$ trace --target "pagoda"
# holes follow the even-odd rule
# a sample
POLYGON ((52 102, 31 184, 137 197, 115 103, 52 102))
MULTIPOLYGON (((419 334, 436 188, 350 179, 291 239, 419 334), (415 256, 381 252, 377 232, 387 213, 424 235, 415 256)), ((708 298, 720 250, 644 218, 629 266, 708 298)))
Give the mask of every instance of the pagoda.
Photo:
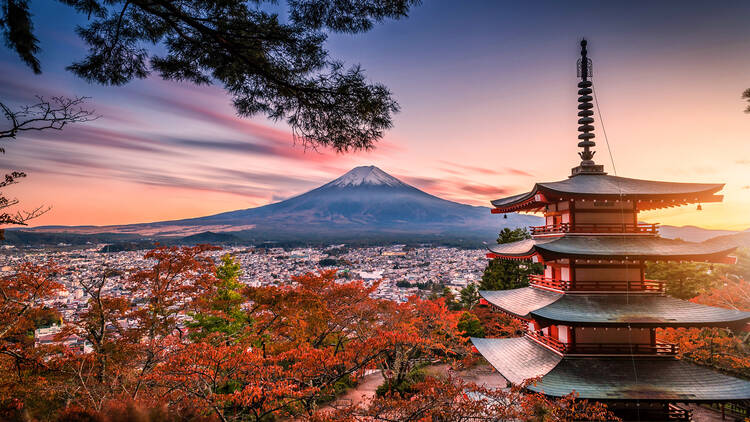
POLYGON ((750 399, 750 383, 677 358, 677 345, 657 341, 655 329, 665 327, 724 327, 740 329, 750 321, 750 313, 702 305, 665 296, 665 283, 644 278, 644 266, 646 261, 671 261, 726 262, 734 248, 711 242, 697 243, 661 238, 658 234, 658 225, 638 222, 638 212, 696 203, 720 202, 723 184, 678 183, 633 179, 606 174, 603 166, 595 163, 591 67, 584 39, 578 64, 578 111, 580 162, 565 180, 536 184, 529 192, 493 201, 492 213, 528 212, 543 213, 545 225, 530 228, 531 239, 491 246, 487 257, 508 260, 524 260, 544 264, 544 275, 531 276, 528 287, 499 291, 480 291, 482 303, 524 322, 526 329, 524 337, 501 339, 471 338, 475 348, 509 383, 522 384, 525 380, 537 379, 526 388, 554 398, 575 392, 579 398, 606 403, 616 414, 627 420, 690 420, 692 414, 679 403, 723 403, 750 399))

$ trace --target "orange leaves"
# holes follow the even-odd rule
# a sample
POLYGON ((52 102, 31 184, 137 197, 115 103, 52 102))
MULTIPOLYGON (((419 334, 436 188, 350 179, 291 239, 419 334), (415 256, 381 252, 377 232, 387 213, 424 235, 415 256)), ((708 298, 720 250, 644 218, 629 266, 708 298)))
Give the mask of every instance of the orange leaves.
MULTIPOLYGON (((658 340, 679 344, 679 356, 684 359, 744 376, 750 376, 750 350, 747 343, 747 333, 742 332, 736 333, 728 329, 710 328, 680 328, 676 329, 661 329, 657 331, 658 340)), ((750 282, 740 279, 734 279, 722 278, 723 284, 695 297, 691 301, 702 304, 746 311, 750 311, 750 282)))
MULTIPOLYGON (((110 272, 80 282, 86 293, 86 305, 63 330, 59 337, 74 336, 85 339, 92 351, 84 354, 58 349, 50 352, 34 349, 46 362, 31 385, 44 390, 53 406, 77 406, 92 414, 109 408, 164 409, 173 418, 199 416, 208 419, 254 421, 288 418, 326 418, 336 416, 336 420, 385 415, 397 420, 460 420, 465 415, 486 416, 520 415, 541 407, 562 420, 578 411, 578 401, 550 402, 540 397, 525 399, 516 389, 509 393, 487 390, 455 380, 424 379, 414 376, 420 366, 437 361, 453 361, 467 355, 466 342, 457 329, 460 313, 448 310, 443 299, 425 300, 413 297, 403 304, 371 297, 378 287, 358 281, 339 283, 333 271, 302 275, 281 286, 245 287, 237 283, 238 266, 228 256, 218 270, 206 253, 213 248, 202 246, 189 248, 158 248, 146 254, 152 265, 123 274, 110 272), (381 369, 390 385, 401 388, 405 395, 389 394, 375 400, 370 408, 351 408, 349 413, 317 414, 319 408, 372 369, 381 369)), ((26 265, 14 277, 0 280, 2 292, 0 323, 10 324, 13 315, 29 313, 40 301, 52 295, 61 287, 50 280, 57 269, 53 266, 37 267, 26 265)), ((5 406, 27 403, 29 389, 1 390, 15 369, 7 360, 0 360, 0 392, 10 397, 5 406)), ((503 323, 503 329, 514 330, 513 326, 503 323)), ((21 332, 22 324, 14 327, 14 333, 21 332)))
POLYGON ((739 279, 722 278, 722 285, 714 288, 691 299, 692 302, 706 305, 738 310, 743 311, 750 311, 750 281, 739 279))
POLYGON ((51 261, 43 265, 27 263, 20 264, 13 274, 0 278, 0 340, 9 336, 19 334, 33 328, 33 321, 29 318, 31 314, 43 307, 43 301, 52 298, 57 293, 64 289, 62 285, 54 280, 54 275, 63 269, 51 261))
POLYGON ((424 381, 417 383, 412 394, 389 393, 384 396, 364 405, 352 405, 319 412, 311 420, 320 422, 325 421, 444 421, 505 420, 527 421, 534 420, 557 421, 585 420, 598 421, 613 421, 617 419, 602 406, 577 400, 572 395, 557 400, 549 399, 539 394, 529 394, 522 391, 522 387, 518 386, 507 389, 492 389, 465 382, 458 378, 448 377, 444 379, 427 377, 424 381))
POLYGON ((494 310, 488 306, 477 306, 471 311, 481 322, 484 328, 486 338, 499 338, 516 337, 522 335, 525 330, 524 324, 519 320, 501 312, 494 310))

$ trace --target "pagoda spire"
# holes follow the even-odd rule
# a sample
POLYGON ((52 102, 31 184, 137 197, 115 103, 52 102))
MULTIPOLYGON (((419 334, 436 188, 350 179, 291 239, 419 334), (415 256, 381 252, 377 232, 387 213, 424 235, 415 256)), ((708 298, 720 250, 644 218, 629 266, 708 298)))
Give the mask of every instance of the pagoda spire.
POLYGON ((595 164, 593 160, 595 152, 590 149, 597 144, 592 140, 595 138, 593 121, 592 87, 592 83, 589 79, 592 74, 592 63, 587 54, 587 42, 584 38, 580 43, 581 47, 581 57, 577 63, 577 75, 581 80, 578 84, 579 103, 578 107, 579 141, 578 146, 584 150, 578 153, 582 161, 579 166, 572 169, 572 176, 583 173, 590 174, 603 174, 603 166, 595 164))

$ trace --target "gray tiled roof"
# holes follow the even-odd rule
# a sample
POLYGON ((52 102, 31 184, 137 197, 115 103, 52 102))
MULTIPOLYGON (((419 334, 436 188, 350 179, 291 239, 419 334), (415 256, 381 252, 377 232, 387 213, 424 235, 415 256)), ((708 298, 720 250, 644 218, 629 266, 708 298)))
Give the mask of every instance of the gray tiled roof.
POLYGON ((536 385, 530 386, 531 390, 554 396, 563 396, 575 391, 581 399, 606 400, 675 401, 684 402, 749 400, 750 396, 750 382, 722 374, 708 368, 671 358, 580 358, 566 357, 553 369, 546 374, 536 385))
POLYGON ((750 320, 750 313, 698 304, 665 296, 647 295, 600 294, 564 294, 557 300, 545 306, 529 311, 532 318, 549 323, 568 323, 572 325, 600 325, 622 326, 626 324, 641 327, 688 326, 722 326, 741 325, 750 320))
POLYGON ((497 339, 471 338, 471 341, 484 358, 491 363, 505 379, 514 384, 520 384, 525 380, 544 375, 554 368, 562 360, 561 356, 539 345, 526 337, 497 339))
POLYGON ((529 386, 530 390, 553 396, 563 396, 575 391, 581 399, 697 402, 701 401, 718 402, 750 399, 750 382, 722 374, 710 369, 672 358, 614 357, 561 357, 528 338, 504 339, 470 339, 481 354, 511 383, 520 384, 525 380, 541 376, 541 381, 529 386))
POLYGON ((723 184, 680 183, 634 179, 608 175, 579 175, 561 181, 537 183, 529 192, 491 201, 494 206, 506 206, 524 201, 531 198, 538 192, 549 194, 558 194, 563 197, 574 195, 585 195, 590 198, 623 196, 635 198, 652 199, 671 196, 683 196, 690 200, 694 200, 692 196, 709 194, 717 192, 723 188, 723 184))
POLYGON ((561 298, 562 294, 530 287, 525 287, 516 289, 492 291, 479 291, 480 296, 489 302, 489 303, 517 316, 527 318, 529 313, 552 303, 561 298))
POLYGON ((692 260, 706 260, 716 257, 721 257, 733 251, 735 247, 715 242, 704 242, 700 243, 649 236, 632 236, 610 235, 601 236, 589 235, 567 235, 554 238, 529 239, 503 244, 493 245, 487 248, 493 253, 511 256, 526 256, 536 251, 546 258, 553 258, 557 256, 571 256, 612 258, 619 257, 627 257, 631 259, 655 259, 664 258, 692 260))

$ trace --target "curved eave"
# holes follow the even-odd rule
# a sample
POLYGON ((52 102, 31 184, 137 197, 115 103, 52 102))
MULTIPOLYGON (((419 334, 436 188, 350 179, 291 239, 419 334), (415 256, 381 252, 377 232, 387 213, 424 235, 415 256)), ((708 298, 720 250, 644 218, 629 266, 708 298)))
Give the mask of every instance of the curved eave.
POLYGON ((492 306, 506 313, 519 318, 529 320, 530 318, 530 312, 540 309, 556 301, 562 297, 562 294, 534 288, 532 287, 525 287, 516 289, 493 291, 487 291, 483 290, 479 291, 480 296, 492 306))
POLYGON ((563 359, 537 383, 528 387, 529 390, 559 398, 575 391, 579 399, 606 401, 673 402, 709 403, 737 401, 750 399, 750 381, 728 376, 708 368, 672 358, 575 358, 569 357, 563 359))
POLYGON ((724 402, 750 399, 750 382, 722 374, 710 369, 672 358, 614 357, 564 357, 554 353, 525 336, 520 338, 495 339, 471 338, 472 343, 479 353, 509 382, 519 385, 530 379, 540 378, 536 383, 528 386, 529 390, 553 397, 561 397, 575 392, 582 399, 605 401, 682 402, 724 402))
POLYGON ((580 175, 563 181, 538 183, 529 192, 491 201, 494 213, 502 213, 522 211, 533 212, 540 211, 547 203, 573 199, 598 200, 628 200, 636 202, 638 210, 650 210, 699 203, 721 202, 724 196, 715 194, 724 188, 724 184, 711 184, 681 183, 641 180, 605 175, 580 175))
POLYGON ((596 236, 586 235, 568 235, 550 238, 527 239, 511 243, 488 246, 488 257, 504 259, 533 259, 540 256, 544 260, 551 260, 563 258, 606 259, 620 259, 658 261, 684 261, 725 262, 727 255, 735 250, 736 246, 730 246, 713 242, 695 243, 657 237, 624 236, 616 235, 596 236))
POLYGON ((527 211, 531 212, 541 210, 548 202, 546 198, 541 195, 537 195, 537 191, 538 185, 535 185, 531 191, 521 194, 492 201, 491 202, 494 208, 490 211, 493 213, 505 213, 521 211, 527 211))
POLYGON ((542 326, 558 324, 577 326, 609 327, 614 328, 626 326, 637 328, 680 327, 723 327, 740 328, 750 322, 750 313, 698 304, 665 296, 608 294, 578 294, 574 295, 564 295, 548 305, 529 312, 530 316, 542 326))
POLYGON ((562 360, 562 356, 543 347, 526 337, 518 337, 516 338, 495 339, 479 338, 471 338, 472 343, 477 350, 505 379, 514 384, 518 385, 522 384, 527 380, 543 376, 549 372, 562 360))

